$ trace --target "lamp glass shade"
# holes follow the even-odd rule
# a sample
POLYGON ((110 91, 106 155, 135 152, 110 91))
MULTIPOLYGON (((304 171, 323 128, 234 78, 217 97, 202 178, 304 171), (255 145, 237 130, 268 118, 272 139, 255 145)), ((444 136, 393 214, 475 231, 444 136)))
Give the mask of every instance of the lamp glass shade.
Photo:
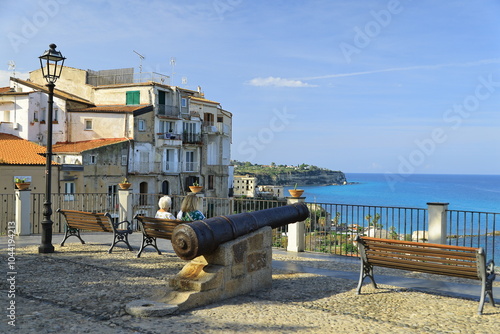
POLYGON ((61 52, 55 50, 56 46, 55 44, 49 45, 50 49, 45 51, 43 55, 39 57, 40 61, 40 65, 42 70, 42 74, 48 83, 55 83, 60 76, 62 71, 63 65, 66 58, 62 56, 61 52))

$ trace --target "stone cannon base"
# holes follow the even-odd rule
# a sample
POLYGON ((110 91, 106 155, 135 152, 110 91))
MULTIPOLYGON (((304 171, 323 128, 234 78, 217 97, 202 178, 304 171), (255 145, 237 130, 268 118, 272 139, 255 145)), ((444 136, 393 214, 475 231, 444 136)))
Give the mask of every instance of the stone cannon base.
POLYGON ((136 300, 126 305, 126 311, 132 315, 144 317, 155 317, 175 314, 178 312, 205 305, 236 296, 271 287, 272 281, 272 227, 266 226, 254 232, 220 245, 214 253, 196 258, 187 263, 177 275, 170 280, 170 286, 165 296, 156 301, 146 300, 136 300))

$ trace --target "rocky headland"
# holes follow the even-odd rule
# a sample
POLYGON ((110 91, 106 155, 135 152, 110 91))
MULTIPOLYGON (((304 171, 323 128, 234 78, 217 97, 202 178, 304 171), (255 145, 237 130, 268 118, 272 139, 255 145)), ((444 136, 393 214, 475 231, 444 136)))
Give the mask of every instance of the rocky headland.
POLYGON ((256 177, 259 185, 270 185, 293 186, 296 184, 299 186, 316 185, 341 185, 348 184, 344 173, 340 171, 336 171, 303 164, 298 166, 268 165, 254 165, 247 163, 241 163, 235 162, 234 175, 247 175, 256 177))

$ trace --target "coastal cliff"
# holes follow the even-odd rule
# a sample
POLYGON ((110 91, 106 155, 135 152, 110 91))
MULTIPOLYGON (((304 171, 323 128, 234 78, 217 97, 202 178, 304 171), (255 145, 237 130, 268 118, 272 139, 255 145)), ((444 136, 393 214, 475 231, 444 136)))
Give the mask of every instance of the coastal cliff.
POLYGON ((298 166, 268 165, 254 165, 247 163, 242 163, 234 162, 235 167, 234 174, 237 175, 247 175, 256 177, 259 185, 270 185, 293 186, 296 182, 299 186, 314 185, 342 185, 347 183, 347 181, 344 173, 340 171, 335 171, 303 164, 298 166))

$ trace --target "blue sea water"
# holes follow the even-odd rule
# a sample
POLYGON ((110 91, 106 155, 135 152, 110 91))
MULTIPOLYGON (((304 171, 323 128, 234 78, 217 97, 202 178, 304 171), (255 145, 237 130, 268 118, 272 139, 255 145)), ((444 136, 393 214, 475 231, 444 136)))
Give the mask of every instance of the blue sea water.
POLYGON ((417 174, 407 175, 355 173, 346 173, 346 178, 349 184, 340 186, 308 186, 302 187, 305 191, 306 201, 310 202, 344 204, 405 207, 418 208, 426 208, 428 202, 434 202, 449 203, 449 210, 458 210, 500 213, 500 175, 449 175, 417 174))
MULTIPOLYGON (((449 203, 448 210, 496 213, 500 213, 500 175, 432 175, 428 174, 398 175, 351 173, 346 173, 347 185, 313 186, 303 186, 306 202, 386 207, 426 208, 429 202, 449 203)), ((485 247, 486 253, 498 260, 500 256, 500 242, 495 242, 494 236, 483 236, 479 238, 473 237, 457 238, 456 245, 476 247, 485 247)), ((473 234, 477 226, 467 226, 471 224, 462 222, 463 229, 468 232, 457 232, 454 226, 452 233, 473 234)), ((483 219, 480 224, 483 229, 487 223, 489 232, 498 230, 500 223, 494 223, 491 227, 491 220, 487 222, 483 219)))

